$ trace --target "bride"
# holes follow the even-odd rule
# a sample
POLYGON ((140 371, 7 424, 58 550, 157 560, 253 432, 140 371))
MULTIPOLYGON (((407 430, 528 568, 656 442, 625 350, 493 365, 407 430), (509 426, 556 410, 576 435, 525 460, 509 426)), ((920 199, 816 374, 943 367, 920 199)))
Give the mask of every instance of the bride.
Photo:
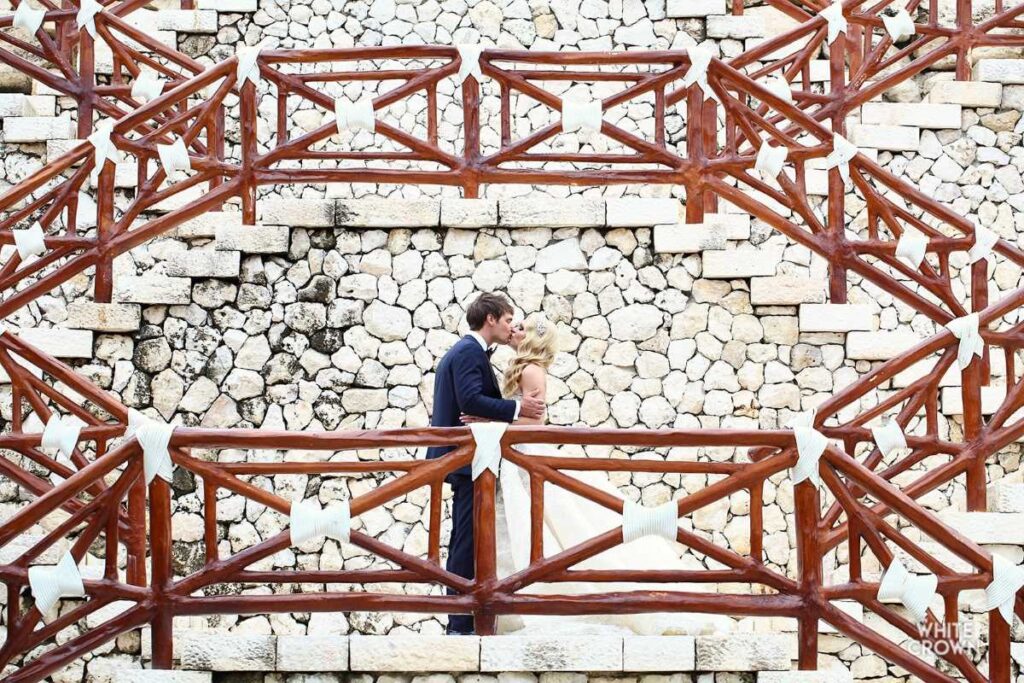
MULTIPOLYGON (((537 633, 556 629, 565 634, 567 620, 571 622, 573 632, 631 632, 645 635, 678 634, 691 635, 732 630, 736 622, 730 617, 684 613, 557 616, 543 615, 506 615, 499 618, 498 632, 537 633)), ((497 560, 499 578, 525 569, 530 563, 530 499, 528 474, 505 459, 500 468, 496 506, 497 560)), ((547 482, 544 489, 543 556, 549 557, 621 525, 621 515, 547 482)), ((546 398, 547 372, 558 350, 557 331, 553 323, 536 313, 514 331, 510 344, 517 352, 504 374, 503 393, 510 398, 530 394, 546 398)), ((682 559, 683 546, 658 536, 648 536, 624 545, 618 545, 576 565, 570 569, 627 569, 680 570, 690 568, 682 559)), ((522 589, 525 594, 589 594, 646 589, 665 590, 711 590, 705 586, 654 584, 557 582, 532 584, 522 589)), ((611 482, 606 471, 564 471, 591 486, 621 498, 622 494, 611 482)), ((557 455, 557 449, 551 445, 526 444, 516 447, 524 454, 557 455)), ((539 424, 543 421, 520 418, 514 424, 539 424)), ((464 416, 464 422, 474 421, 473 416, 464 416)))

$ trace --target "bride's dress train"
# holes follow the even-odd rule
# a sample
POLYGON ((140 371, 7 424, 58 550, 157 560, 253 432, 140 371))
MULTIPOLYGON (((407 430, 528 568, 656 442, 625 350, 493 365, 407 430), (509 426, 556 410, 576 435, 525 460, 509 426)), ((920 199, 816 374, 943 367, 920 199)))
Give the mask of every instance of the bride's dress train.
MULTIPOLYGON (((566 633, 566 622, 570 622, 572 634, 610 632, 634 633, 645 635, 693 635, 732 631, 736 623, 731 617, 716 615, 684 613, 656 613, 562 616, 536 615, 511 615, 499 617, 498 632, 520 634, 548 632, 566 633)), ((544 556, 548 557, 622 525, 622 515, 546 482, 544 496, 544 556)), ((530 497, 528 476, 522 469, 505 460, 500 467, 496 518, 499 576, 503 577, 528 567, 530 555, 530 497)), ((620 544, 576 565, 571 569, 628 569, 679 570, 691 568, 679 557, 682 546, 658 536, 648 536, 626 544, 620 544)), ((584 594, 647 589, 673 591, 711 591, 710 587, 694 584, 661 584, 557 582, 532 584, 521 590, 525 594, 584 594)), ((609 494, 622 497, 604 471, 566 471, 565 473, 609 494)), ((525 445, 517 449, 526 454, 554 455, 558 452, 553 446, 525 445)))

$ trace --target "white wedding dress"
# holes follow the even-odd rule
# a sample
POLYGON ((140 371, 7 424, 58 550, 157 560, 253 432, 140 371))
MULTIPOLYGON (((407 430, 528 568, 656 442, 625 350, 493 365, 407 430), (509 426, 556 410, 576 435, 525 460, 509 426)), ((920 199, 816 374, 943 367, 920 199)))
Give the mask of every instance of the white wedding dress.
MULTIPOLYGON (((697 635, 732 631, 737 621, 727 616, 686 613, 654 613, 562 616, 542 615, 502 615, 498 621, 498 633, 536 634, 554 631, 560 634, 632 633, 646 635, 697 635)), ((530 564, 530 492, 527 472, 504 459, 500 467, 496 505, 497 567, 499 579, 520 571, 530 564)), ((543 556, 548 557, 622 525, 622 516, 551 483, 545 483, 544 501, 543 556)), ((658 536, 648 536, 626 544, 620 544, 569 569, 631 569, 674 570, 693 569, 682 560, 683 546, 658 536)), ((520 591, 525 594, 553 594, 572 595, 640 590, 689 591, 714 591, 708 584, 658 584, 575 582, 532 583, 520 591)), ((565 471, 569 475, 617 497, 622 495, 611 482, 606 471, 565 471)), ((557 448, 549 445, 523 445, 517 449, 526 454, 557 455, 557 448)))

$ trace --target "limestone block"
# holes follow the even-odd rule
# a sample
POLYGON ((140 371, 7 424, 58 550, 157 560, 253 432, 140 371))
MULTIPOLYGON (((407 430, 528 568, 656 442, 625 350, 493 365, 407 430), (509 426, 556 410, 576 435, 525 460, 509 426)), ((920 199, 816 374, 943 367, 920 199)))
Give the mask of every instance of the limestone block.
POLYGON ((717 232, 721 233, 727 240, 745 240, 750 238, 751 216, 745 213, 710 213, 703 216, 702 224, 717 232))
POLYGON ((870 305, 863 304, 801 304, 799 318, 801 332, 848 332, 856 330, 868 331, 873 328, 874 316, 870 305))
POLYGON ((712 250, 703 252, 703 277, 710 279, 728 279, 775 275, 776 269, 781 260, 781 253, 776 250, 742 247, 734 249, 712 250))
POLYGON ((679 223, 682 213, 682 205, 680 201, 673 198, 611 198, 606 201, 606 226, 611 227, 643 227, 679 223))
POLYGON ((329 671, 349 671, 349 638, 345 636, 282 636, 277 637, 277 670, 286 672, 329 671))
POLYGON ((440 223, 442 227, 472 228, 492 227, 498 225, 498 200, 485 199, 442 198, 440 209, 440 223))
POLYGON ((517 198, 499 200, 499 225, 503 227, 580 227, 603 227, 605 223, 605 201, 596 199, 579 199, 575 198, 556 200, 549 198, 517 198))
POLYGON ((766 25, 757 17, 746 14, 741 16, 723 15, 707 16, 706 29, 708 37, 717 39, 728 38, 736 39, 761 38, 766 35, 766 25))
POLYGON ((863 105, 861 114, 862 123, 892 126, 917 126, 922 128, 939 129, 951 128, 959 129, 961 125, 961 106, 954 104, 942 104, 922 102, 905 103, 895 102, 868 102, 863 105))
POLYGON ((668 0, 666 13, 669 18, 684 18, 707 17, 713 15, 722 15, 726 14, 726 4, 725 0, 668 0))
MULTIPOLYGON (((1000 384, 994 384, 981 387, 981 410, 984 415, 991 415, 1001 406, 1006 393, 1005 385, 1000 384)), ((940 397, 941 412, 946 415, 962 415, 964 411, 962 391, 960 387, 947 387, 942 389, 940 397)))
POLYGON ((238 277, 240 270, 240 252, 206 249, 190 249, 175 254, 165 263, 165 274, 172 276, 225 278, 238 277))
POLYGON ((774 672, 762 672, 758 674, 758 683, 853 683, 853 676, 851 672, 843 670, 830 670, 826 671, 796 671, 774 672))
POLYGON ((703 223, 693 224, 680 223, 672 225, 655 225, 653 232, 655 253, 698 253, 708 250, 723 250, 726 246, 726 240, 723 233, 703 223))
POLYGON ((75 134, 74 126, 69 117, 27 116, 11 116, 4 119, 3 126, 4 141, 11 143, 28 143, 43 142, 53 139, 72 139, 75 134))
POLYGON ((273 671, 276 666, 276 640, 274 636, 266 635, 243 635, 212 632, 207 636, 201 635, 184 639, 180 657, 182 667, 188 669, 216 671, 273 671))
POLYGON ((751 292, 750 296, 752 305, 797 305, 807 303, 822 303, 825 299, 825 284, 820 278, 805 277, 790 275, 782 275, 771 277, 756 277, 751 279, 751 292))
POLYGON ((662 672, 675 672, 692 671, 695 667, 695 639, 691 636, 628 636, 623 638, 623 671, 662 672))
POLYGON ((966 512, 947 510, 939 513, 940 520, 954 529, 964 537, 976 543, 987 545, 1024 545, 1024 513, 990 512, 966 512))
POLYGON ((912 126, 859 124, 851 127, 851 142, 858 146, 891 151, 916 151, 920 144, 920 129, 912 126))
POLYGON ((217 14, 212 9, 201 10, 164 9, 155 13, 155 25, 158 30, 166 30, 190 33, 216 33, 218 29, 217 14))
POLYGON ((500 672, 515 671, 542 672, 551 671, 621 671, 623 662, 623 642, 621 638, 613 636, 489 636, 481 640, 480 670, 484 672, 496 671, 500 672))
POLYGON ((349 639, 350 657, 350 670, 355 671, 390 672, 466 672, 479 670, 481 638, 476 636, 370 636, 354 635, 349 639))
POLYGON ((287 226, 261 225, 219 225, 215 227, 216 249, 220 251, 238 251, 248 253, 282 253, 288 251, 290 230, 287 226))
POLYGON ((89 330, 85 330, 58 328, 22 328, 17 333, 25 342, 37 348, 41 351, 57 358, 92 358, 93 344, 93 333, 89 330))
POLYGON ((205 238, 215 238, 217 226, 225 226, 242 227, 242 216, 240 212, 207 212, 182 223, 169 234, 182 239, 205 238))
POLYGON ((999 481, 988 487, 987 499, 989 512, 1015 513, 1024 513, 1024 484, 999 481))
POLYGON ((215 10, 219 12, 231 12, 235 13, 248 12, 255 12, 258 7, 258 0, 199 0, 197 4, 198 9, 203 10, 215 10))
POLYGON ((9 92, 28 93, 32 92, 32 87, 33 81, 28 75, 17 69, 6 64, 0 64, 0 92, 9 92))
POLYGON ((126 669, 117 669, 116 674, 118 683, 212 683, 212 673, 207 671, 162 670, 150 669, 126 669))
POLYGON ((437 227, 440 223, 440 201, 436 199, 337 199, 335 206, 335 225, 342 227, 365 228, 402 228, 437 227))
POLYGON ((139 329, 141 322, 141 307, 134 304, 112 303, 98 303, 82 300, 77 300, 68 304, 68 318, 65 324, 71 328, 82 329, 105 332, 133 332, 139 329))
POLYGON ((115 301, 123 303, 156 304, 181 304, 186 305, 191 302, 191 282, 190 278, 171 277, 147 274, 140 276, 121 276, 115 279, 114 296, 115 301))
POLYGON ((29 95, 18 93, 0 93, 0 117, 54 117, 56 98, 52 96, 40 95, 29 95))
POLYGON ((331 199, 294 199, 270 198, 259 203, 262 213, 261 223, 265 224, 295 227, 333 227, 335 223, 335 202, 331 199))
POLYGON ((975 81, 940 81, 934 85, 928 96, 929 101, 935 103, 956 104, 968 107, 1000 107, 1002 99, 1002 85, 998 83, 987 83, 975 81))
POLYGON ((788 651, 789 637, 775 634, 757 634, 756 638, 748 634, 698 636, 696 640, 696 666, 699 671, 726 671, 730 672, 749 671, 781 671, 790 669, 791 663, 788 651))
POLYGON ((1006 59, 993 58, 989 59, 980 59, 977 64, 975 78, 979 81, 993 82, 1004 84, 1024 84, 1024 59, 1006 59))
POLYGON ((851 332, 847 337, 846 344, 847 358, 854 360, 888 360, 904 352, 919 343, 921 339, 912 331, 907 329, 893 331, 851 332))
POLYGON ((202 199, 208 193, 208 187, 204 184, 198 184, 179 191, 174 194, 169 196, 152 206, 147 208, 147 211, 162 213, 174 211, 194 204, 202 199))

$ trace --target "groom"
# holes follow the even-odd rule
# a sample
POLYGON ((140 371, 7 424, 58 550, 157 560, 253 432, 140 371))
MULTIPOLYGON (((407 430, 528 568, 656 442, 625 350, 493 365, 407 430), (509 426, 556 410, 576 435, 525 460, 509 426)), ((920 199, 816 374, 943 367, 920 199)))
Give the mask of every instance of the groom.
MULTIPOLYGON (((431 426, 442 427, 463 426, 459 419, 462 414, 478 416, 501 422, 512 422, 519 417, 540 418, 544 413, 544 402, 536 396, 524 396, 521 401, 503 399, 489 359, 496 343, 508 344, 512 335, 513 307, 502 294, 482 293, 468 306, 466 316, 471 332, 454 345, 439 362, 435 378, 431 426)), ((470 466, 465 466, 449 474, 446 480, 453 488, 453 522, 446 568, 452 573, 470 579, 474 577, 473 486, 470 466)), ((450 615, 447 633, 461 635, 475 632, 472 615, 450 615)), ((431 447, 426 454, 427 459, 438 458, 451 451, 454 447, 431 447)))

